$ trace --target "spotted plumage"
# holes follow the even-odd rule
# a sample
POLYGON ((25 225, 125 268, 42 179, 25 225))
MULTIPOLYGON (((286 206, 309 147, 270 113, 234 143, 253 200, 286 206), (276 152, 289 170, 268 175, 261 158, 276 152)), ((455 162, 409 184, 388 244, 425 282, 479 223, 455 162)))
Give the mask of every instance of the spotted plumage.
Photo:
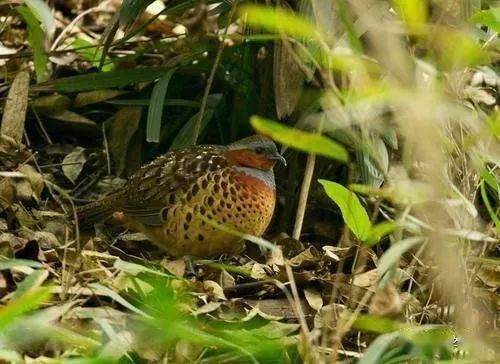
POLYGON ((124 187, 104 199, 79 208, 78 217, 82 224, 90 225, 103 219, 115 212, 119 212, 121 217, 131 228, 143 232, 149 239, 172 255, 214 256, 223 253, 236 253, 242 249, 241 238, 214 226, 210 221, 244 233, 260 236, 268 226, 272 217, 275 205, 275 190, 274 175, 272 169, 276 161, 283 159, 278 153, 274 144, 270 139, 260 136, 254 136, 226 146, 197 146, 171 152, 159 157, 133 175, 124 187))

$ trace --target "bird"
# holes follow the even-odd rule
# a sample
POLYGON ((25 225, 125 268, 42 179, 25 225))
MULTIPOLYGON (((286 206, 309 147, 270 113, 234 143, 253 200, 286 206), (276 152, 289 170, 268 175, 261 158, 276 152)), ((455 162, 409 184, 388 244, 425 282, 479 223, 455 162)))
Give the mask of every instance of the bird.
POLYGON ((207 258, 239 253, 245 248, 241 233, 260 236, 264 233, 271 221, 275 209, 276 197, 276 187, 273 168, 278 161, 286 165, 286 161, 270 138, 262 135, 254 135, 225 146, 217 145, 197 145, 167 152, 141 168, 129 178, 125 185, 101 199, 77 208, 76 215, 80 228, 88 228, 113 216, 131 229, 142 233, 153 243, 174 257, 190 256, 207 258))

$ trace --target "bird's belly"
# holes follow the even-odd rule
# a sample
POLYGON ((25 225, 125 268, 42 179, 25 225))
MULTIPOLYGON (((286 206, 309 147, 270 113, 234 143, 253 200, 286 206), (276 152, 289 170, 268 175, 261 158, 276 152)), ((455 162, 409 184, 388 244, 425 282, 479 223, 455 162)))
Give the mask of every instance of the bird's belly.
POLYGON ((202 257, 209 257, 224 254, 236 254, 244 248, 242 234, 248 234, 258 236, 262 235, 268 226, 272 218, 275 206, 275 190, 270 188, 262 188, 254 189, 234 183, 218 183, 213 179, 208 179, 204 190, 199 191, 193 196, 184 194, 184 199, 178 199, 179 203, 168 208, 164 213, 164 224, 160 227, 154 227, 148 234, 151 240, 174 256, 192 255, 202 257))

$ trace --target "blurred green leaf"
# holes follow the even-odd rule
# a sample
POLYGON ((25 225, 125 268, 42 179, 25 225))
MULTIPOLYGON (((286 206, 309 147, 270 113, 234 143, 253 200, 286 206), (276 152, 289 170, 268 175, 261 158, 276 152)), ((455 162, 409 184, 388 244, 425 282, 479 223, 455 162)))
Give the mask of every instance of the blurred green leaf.
POLYGON ((8 304, 0 308, 0 332, 15 320, 22 315, 37 308, 42 304, 48 301, 51 295, 49 287, 42 287, 30 291, 16 299, 12 299, 8 304))
POLYGON ((365 242, 367 246, 372 246, 376 244, 385 236, 393 232, 397 228, 397 224, 391 221, 386 221, 381 223, 373 225, 367 237, 365 242))
POLYGON ((152 81, 164 75, 171 68, 165 67, 146 67, 127 70, 122 70, 107 72, 99 72, 57 79, 51 84, 60 92, 76 92, 96 90, 115 87, 121 87, 142 82, 152 81))
POLYGON ((250 122, 254 129, 261 134, 267 135, 278 142, 304 152, 312 153, 338 160, 344 162, 349 162, 349 157, 348 153, 343 146, 324 136, 314 133, 310 133, 290 127, 280 123, 267 119, 256 116, 252 116, 250 122))
POLYGON ((403 20, 407 25, 412 32, 417 32, 421 31, 422 27, 427 21, 427 12, 428 4, 426 0, 392 0, 393 5, 396 12, 403 20))
POLYGON ((493 8, 486 10, 477 11, 469 20, 470 23, 477 24, 477 23, 485 25, 490 28, 495 32, 500 33, 500 7, 493 7, 493 8))
POLYGON ((51 10, 45 2, 41 0, 24 0, 24 2, 30 9, 33 14, 41 23, 45 29, 43 30, 47 35, 48 39, 52 39, 54 34, 56 30, 56 23, 51 10))
POLYGON ((306 20, 298 16, 293 13, 279 8, 275 8, 253 5, 246 5, 241 8, 240 11, 241 16, 251 25, 261 27, 272 32, 282 32, 290 36, 300 38, 316 38, 318 34, 315 26, 306 20))
POLYGON ((44 266, 40 262, 24 259, 0 259, 0 271, 10 269, 14 267, 25 266, 35 268, 40 268, 44 266))
POLYGON ((29 275, 19 284, 17 289, 12 295, 12 299, 17 299, 31 291, 38 289, 48 277, 48 270, 36 270, 29 275))
POLYGON ((359 360, 359 364, 380 364, 380 359, 384 353, 388 350, 394 341, 399 338, 399 333, 395 332, 393 333, 385 334, 377 337, 370 345, 363 355, 363 357, 359 360))
POLYGON ((174 68, 168 71, 155 85, 151 96, 147 119, 147 123, 146 140, 149 142, 153 142, 158 143, 160 140, 160 135, 162 120, 164 106, 167 90, 170 80, 176 69, 174 68))
POLYGON ((324 188, 327 194, 340 208, 343 218, 347 225, 357 238, 364 242, 368 239, 371 229, 371 223, 366 211, 355 194, 343 186, 337 183, 325 180, 319 180, 320 183, 324 188))
MULTIPOLYGON (((80 56, 97 68, 99 67, 101 59, 103 56, 103 51, 94 45, 90 42, 82 38, 78 38, 73 41, 72 46, 80 56)), ((101 71, 106 72, 112 71, 115 69, 115 65, 111 59, 106 56, 104 60, 104 64, 101 71)))
POLYGON ((436 50, 438 54, 438 58, 441 65, 443 67, 447 70, 452 70, 461 69, 465 67, 470 67, 478 65, 487 64, 491 62, 488 52, 469 34, 458 30, 447 30, 436 33, 434 37, 436 50))
POLYGON ((394 244, 383 254, 379 261, 378 268, 377 266, 379 278, 380 276, 381 280, 390 270, 398 265, 402 255, 414 247, 422 243, 424 238, 420 237, 413 237, 405 239, 394 244))
POLYGON ((47 80, 48 76, 49 58, 45 50, 45 35, 38 20, 27 6, 17 6, 15 9, 23 18, 27 25, 28 31, 28 41, 33 51, 34 64, 37 77, 37 82, 42 82, 47 80))
POLYGON ((357 316, 353 324, 353 328, 355 328, 358 330, 375 333, 382 334, 393 332, 407 326, 396 320, 389 318, 380 316, 365 314, 357 316))

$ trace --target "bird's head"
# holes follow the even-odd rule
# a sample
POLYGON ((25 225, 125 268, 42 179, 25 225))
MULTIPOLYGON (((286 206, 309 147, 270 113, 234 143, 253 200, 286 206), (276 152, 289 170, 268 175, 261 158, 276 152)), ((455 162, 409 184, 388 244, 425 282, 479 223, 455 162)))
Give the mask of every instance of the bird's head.
POLYGON ((283 156, 279 153, 275 144, 270 138, 259 135, 255 135, 250 137, 240 140, 229 145, 227 155, 230 161, 235 165, 263 170, 271 170, 277 161, 279 161, 286 165, 286 161, 283 156))

